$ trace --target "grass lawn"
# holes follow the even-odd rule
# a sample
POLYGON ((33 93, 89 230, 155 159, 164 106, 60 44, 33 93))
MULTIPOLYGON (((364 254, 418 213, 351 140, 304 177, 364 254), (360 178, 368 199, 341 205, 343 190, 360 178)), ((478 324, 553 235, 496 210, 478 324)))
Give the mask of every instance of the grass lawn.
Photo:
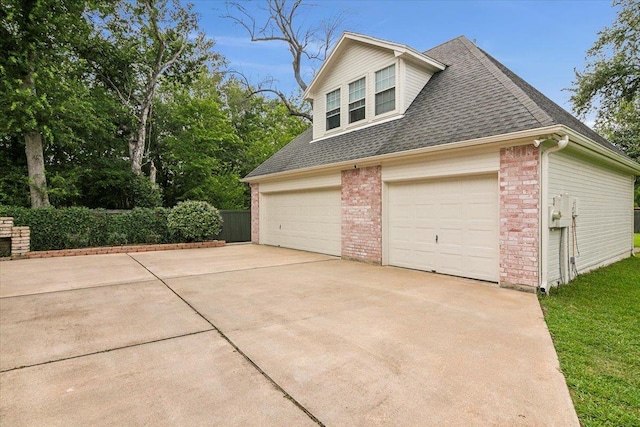
POLYGON ((548 327, 552 335, 562 370, 570 390, 582 426, 640 426, 640 257, 631 257, 612 265, 581 276, 569 284, 552 290, 550 296, 540 298, 548 327))
POLYGON ((636 233, 635 235, 634 233, 634 246, 636 247, 640 247, 640 233, 636 233))

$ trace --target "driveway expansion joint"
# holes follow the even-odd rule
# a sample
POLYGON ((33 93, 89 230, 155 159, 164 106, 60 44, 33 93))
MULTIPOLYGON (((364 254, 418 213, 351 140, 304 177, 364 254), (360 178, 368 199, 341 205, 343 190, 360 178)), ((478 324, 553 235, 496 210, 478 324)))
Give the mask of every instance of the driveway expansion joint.
POLYGON ((30 297, 52 294, 68 292, 83 291, 103 288, 117 286, 130 285, 144 283, 156 283, 156 277, 147 279, 134 281, 127 281, 117 282, 93 286, 89 286, 66 289, 62 289, 50 291, 37 292, 28 294, 10 295, 4 296, 0 296, 0 300, 13 298, 30 297))
MULTIPOLYGON (((161 282, 172 292, 198 315, 204 320, 240 355, 252 366, 277 390, 282 393, 284 397, 290 401, 320 427, 326 426, 313 414, 292 396, 270 376, 255 362, 243 351, 213 323, 180 295, 161 278, 149 269, 141 262, 130 254, 126 254, 161 282)), ((258 267, 246 270, 253 270, 261 268, 269 268, 267 267, 258 267)), ((304 264, 310 262, 294 263, 295 264, 304 264)), ((333 261, 331 260, 321 260, 324 261, 333 261)), ((313 262, 322 262, 320 261, 310 261, 313 262)))
POLYGON ((88 353, 73 356, 65 357, 53 360, 15 367, 3 370, 0 370, 0 373, 4 373, 24 369, 70 360, 79 358, 89 356, 120 350, 137 347, 141 346, 170 340, 214 331, 216 329, 206 329, 200 331, 192 332, 153 340, 106 349, 88 353))

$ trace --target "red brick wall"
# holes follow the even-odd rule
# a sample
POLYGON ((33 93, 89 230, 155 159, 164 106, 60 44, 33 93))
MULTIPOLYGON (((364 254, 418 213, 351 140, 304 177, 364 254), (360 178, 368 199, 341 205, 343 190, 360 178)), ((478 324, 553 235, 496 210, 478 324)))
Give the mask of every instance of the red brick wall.
POLYGON ((502 148, 500 154, 500 286, 519 288, 524 287, 532 289, 538 286, 539 232, 539 150, 532 145, 502 148))
POLYGON ((251 190, 251 241, 254 243, 259 243, 259 184, 257 183, 250 184, 251 190))
POLYGON ((342 217, 341 231, 342 235, 342 257, 376 263, 382 263, 382 195, 381 166, 375 166, 357 169, 344 170, 341 175, 342 187, 341 191, 342 217))

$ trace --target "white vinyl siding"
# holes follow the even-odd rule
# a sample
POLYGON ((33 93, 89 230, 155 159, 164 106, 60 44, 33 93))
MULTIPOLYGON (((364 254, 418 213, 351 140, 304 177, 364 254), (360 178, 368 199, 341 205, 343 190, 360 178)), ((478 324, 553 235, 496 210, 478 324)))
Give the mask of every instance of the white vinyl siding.
POLYGON ((366 115, 366 78, 362 78, 349 84, 349 123, 353 123, 365 119, 366 115))
POLYGON ((497 174, 401 182, 388 184, 388 264, 397 266, 497 282, 499 278, 499 203, 497 174))
POLYGON ((340 172, 333 172, 335 173, 330 173, 310 175, 289 179, 282 180, 261 182, 259 188, 260 193, 265 193, 280 192, 323 188, 338 187, 341 185, 341 176, 340 172))
MULTIPOLYGON (((574 151, 567 149, 550 155, 549 174, 549 197, 548 204, 552 203, 553 196, 568 193, 570 197, 578 197, 578 215, 576 219, 576 235, 577 239, 576 266, 581 273, 618 260, 630 254, 632 249, 633 221, 633 194, 634 176, 614 170, 605 165, 594 163, 594 159, 586 159, 574 151)), ((548 254, 548 283, 557 283, 560 277, 559 256, 560 230, 550 230, 548 254)), ((570 256, 574 252, 571 244, 569 248, 570 256)))
POLYGON ((411 104, 429 80, 432 74, 406 61, 406 69, 404 83, 403 105, 402 109, 406 110, 411 104))
POLYGON ((380 70, 375 73, 375 115, 379 115, 387 112, 392 111, 396 108, 396 68, 394 64, 380 70))
POLYGON ((260 223, 261 243, 289 248, 339 256, 341 252, 341 195, 339 187, 328 189, 315 189, 300 191, 270 193, 262 194, 260 201, 260 223))
MULTIPOLYGON (((348 83, 363 77, 364 71, 373 72, 387 65, 395 59, 392 52, 361 44, 353 44, 345 48, 340 60, 335 63, 330 71, 314 91, 317 95, 313 102, 314 115, 321 117, 326 117, 326 99, 325 94, 344 84, 346 92, 348 83)), ((325 120, 313 120, 313 138, 317 139, 327 134, 325 120)), ((366 104, 366 111, 373 111, 373 85, 369 84, 367 89, 366 104)), ((348 109, 348 99, 345 95, 341 101, 341 112, 345 116, 341 118, 341 123, 348 123, 346 113, 348 109)))
POLYGON ((408 160, 384 164, 382 170, 382 182, 389 182, 403 180, 439 177, 455 175, 488 173, 500 171, 500 158, 499 149, 482 147, 455 153, 447 152, 436 155, 419 156, 408 160))

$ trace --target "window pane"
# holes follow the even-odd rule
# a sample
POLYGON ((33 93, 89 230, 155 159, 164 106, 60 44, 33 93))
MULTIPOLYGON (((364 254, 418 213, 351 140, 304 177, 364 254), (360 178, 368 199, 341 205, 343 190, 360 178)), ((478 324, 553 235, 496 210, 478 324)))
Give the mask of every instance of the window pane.
POLYGON ((340 117, 339 110, 338 108, 338 113, 331 116, 328 115, 326 121, 327 126, 327 130, 333 129, 339 127, 340 125, 340 117))
POLYGON ((361 78, 361 79, 349 84, 349 103, 365 98, 365 78, 361 78))
POLYGON ((340 126, 340 89, 336 89, 326 95, 327 100, 326 105, 326 129, 329 130, 340 126))
POLYGON ((355 109, 349 111, 349 123, 353 123, 364 119, 365 117, 365 108, 363 105, 362 107, 355 109))
POLYGON ((378 115, 395 109, 395 88, 392 88, 385 91, 376 94, 375 103, 375 114, 378 115))
POLYGON ((377 72, 376 73, 376 85, 375 89, 376 93, 390 88, 395 86, 395 64, 385 68, 377 72))
POLYGON ((364 119, 366 111, 365 106, 365 99, 362 99, 355 102, 349 104, 349 123, 351 123, 364 119))
POLYGON ((333 110, 340 107, 340 89, 336 89, 326 95, 327 99, 326 108, 327 111, 333 110))

